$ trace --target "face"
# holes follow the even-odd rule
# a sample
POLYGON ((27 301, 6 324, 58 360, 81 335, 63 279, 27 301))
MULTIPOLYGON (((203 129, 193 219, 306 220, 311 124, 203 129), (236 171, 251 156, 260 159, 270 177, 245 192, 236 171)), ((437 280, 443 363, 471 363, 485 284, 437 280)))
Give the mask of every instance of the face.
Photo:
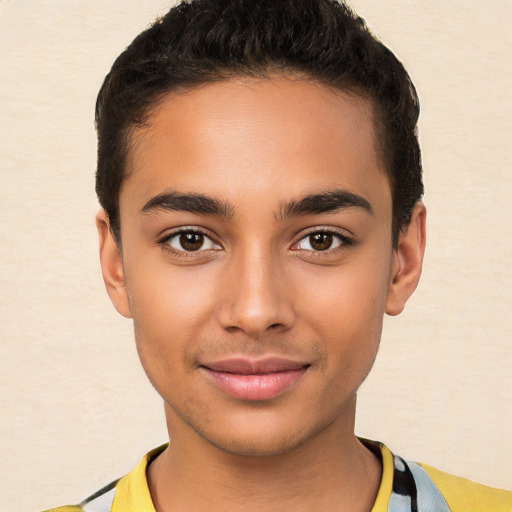
POLYGON ((397 314, 414 288, 419 272, 405 293, 399 286, 411 272, 411 264, 402 248, 393 249, 391 238, 391 189, 377 154, 370 106, 364 99, 301 80, 279 78, 263 80, 239 79, 201 86, 188 92, 168 94, 155 111, 150 126, 135 133, 127 177, 120 192, 122 257, 108 234, 108 219, 99 214, 102 263, 107 288, 119 312, 133 318, 137 347, 147 375, 164 400, 170 430, 184 431, 230 453, 263 455, 287 452, 335 426, 353 430, 355 393, 369 371, 376 355, 385 311, 397 314))

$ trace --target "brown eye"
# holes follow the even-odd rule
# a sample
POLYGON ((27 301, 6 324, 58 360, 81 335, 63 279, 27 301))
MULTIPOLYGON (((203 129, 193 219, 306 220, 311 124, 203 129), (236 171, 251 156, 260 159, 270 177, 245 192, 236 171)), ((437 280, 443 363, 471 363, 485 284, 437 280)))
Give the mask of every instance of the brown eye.
POLYGON ((204 241, 204 237, 203 233, 189 232, 180 233, 179 242, 182 248, 186 251, 196 251, 202 248, 204 241))
POLYGON ((332 247, 333 241, 333 235, 330 233, 317 233, 310 235, 309 240, 310 245, 313 250, 319 251, 323 251, 327 250, 332 247))
POLYGON ((201 252, 213 250, 220 250, 221 246, 213 241, 209 236, 201 231, 193 229, 182 229, 167 237, 161 242, 163 245, 170 246, 174 251, 183 253, 188 252, 201 252))
POLYGON ((312 233, 311 233, 300 240, 294 248, 300 250, 319 252, 335 249, 343 245, 350 245, 350 241, 345 237, 343 235, 327 231, 317 231, 312 233))

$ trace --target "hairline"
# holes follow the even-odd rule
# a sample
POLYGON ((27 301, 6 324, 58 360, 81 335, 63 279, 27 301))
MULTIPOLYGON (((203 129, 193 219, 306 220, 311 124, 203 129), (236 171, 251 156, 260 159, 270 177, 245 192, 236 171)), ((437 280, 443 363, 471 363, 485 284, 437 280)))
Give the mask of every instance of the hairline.
POLYGON ((360 99, 368 106, 369 118, 371 125, 374 152, 379 167, 386 177, 389 185, 392 197, 392 234, 393 246, 396 246, 394 207, 394 190, 395 186, 393 173, 390 167, 392 164, 386 156, 386 128, 379 110, 378 100, 361 87, 349 83, 342 80, 332 83, 302 71, 289 68, 275 64, 271 64, 265 68, 235 70, 213 73, 196 82, 186 83, 170 86, 148 98, 146 108, 142 110, 139 120, 130 122, 123 130, 123 170, 117 198, 117 225, 111 231, 120 248, 121 245, 120 194, 125 183, 133 174, 133 163, 137 146, 147 128, 151 127, 151 121, 158 113, 161 106, 170 95, 178 95, 186 94, 215 83, 229 82, 236 80, 259 81, 282 79, 293 81, 302 81, 314 84, 335 95, 344 94, 351 97, 360 99))

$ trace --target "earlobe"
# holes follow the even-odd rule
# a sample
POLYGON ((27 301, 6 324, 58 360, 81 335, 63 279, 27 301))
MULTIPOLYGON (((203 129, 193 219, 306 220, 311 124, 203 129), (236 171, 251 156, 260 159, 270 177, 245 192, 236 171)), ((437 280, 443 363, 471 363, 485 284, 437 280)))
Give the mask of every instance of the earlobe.
POLYGON ((131 318, 130 306, 126 289, 124 272, 121 251, 112 234, 110 228, 109 220, 106 213, 102 208, 96 216, 96 224, 99 236, 99 244, 100 260, 103 278, 108 294, 112 302, 119 313, 127 318, 131 318))
POLYGON ((421 274, 426 238, 425 228, 426 222, 426 210, 424 204, 418 201, 413 210, 410 222, 401 232, 397 246, 394 252, 394 260, 386 303, 386 313, 393 316, 400 314, 403 310, 407 301, 416 288, 421 274))

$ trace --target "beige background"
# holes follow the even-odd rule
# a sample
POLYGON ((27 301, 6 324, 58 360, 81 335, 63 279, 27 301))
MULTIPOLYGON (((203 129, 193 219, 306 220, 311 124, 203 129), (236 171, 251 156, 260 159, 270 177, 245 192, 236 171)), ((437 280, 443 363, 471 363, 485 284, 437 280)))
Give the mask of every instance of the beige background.
MULTIPOLYGON (((169 4, 162 0, 0 0, 0 378, 1 444, 0 511, 25 512, 76 501, 131 469, 145 451, 166 440, 161 403, 139 368, 130 323, 117 315, 108 300, 100 276, 93 219, 97 206, 94 193, 95 143, 93 107, 97 90, 112 61, 129 41, 169 4)), ((396 452, 496 486, 512 488, 512 389, 511 362, 512 242, 511 199, 512 183, 511 132, 512 102, 511 36, 512 0, 353 0, 353 5, 406 64, 419 90, 423 111, 420 124, 429 214, 429 243, 422 284, 402 317, 386 320, 381 353, 372 375, 360 392, 358 433, 386 441, 396 452)))

